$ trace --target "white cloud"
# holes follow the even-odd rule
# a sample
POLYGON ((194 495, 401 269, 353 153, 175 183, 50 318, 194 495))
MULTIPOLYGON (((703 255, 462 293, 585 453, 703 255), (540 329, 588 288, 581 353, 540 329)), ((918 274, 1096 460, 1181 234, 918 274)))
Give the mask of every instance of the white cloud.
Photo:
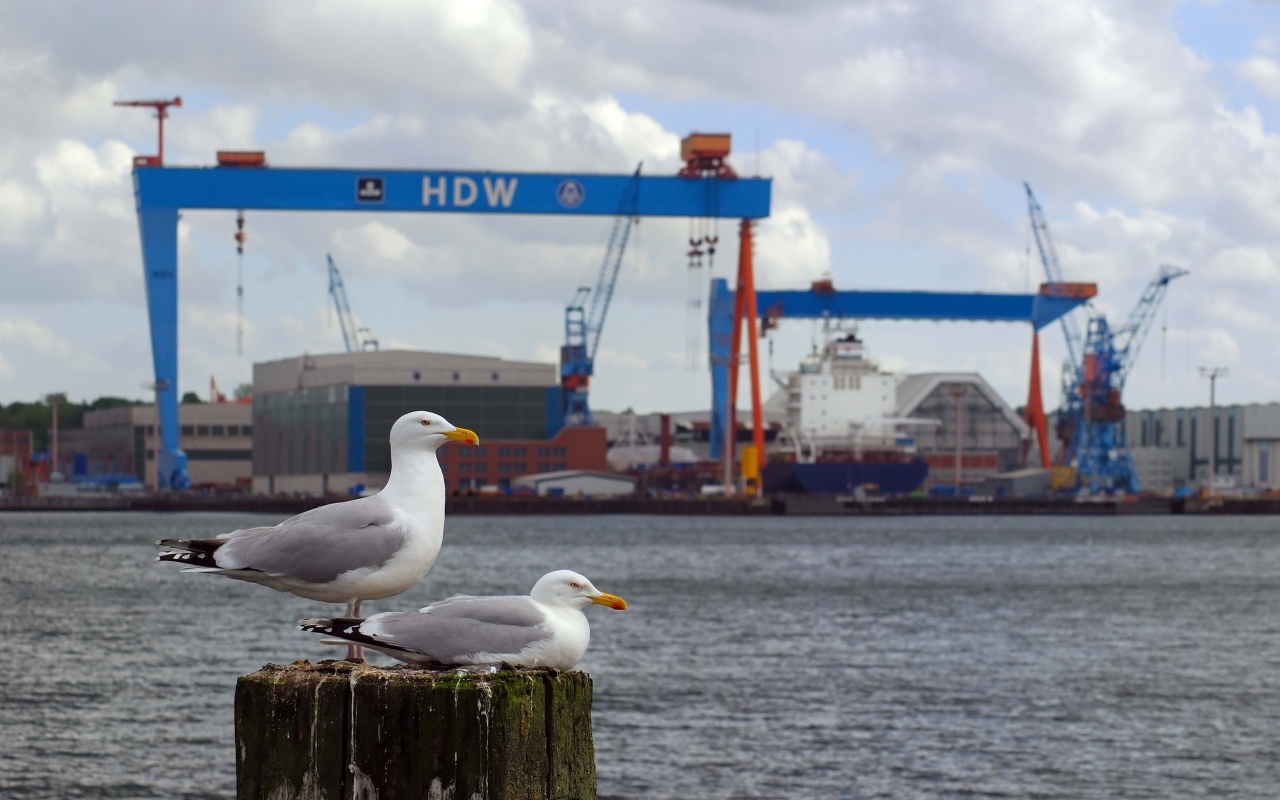
POLYGON ((70 343, 60 337, 48 327, 32 320, 22 318, 0 319, 0 344, 20 346, 41 355, 57 357, 67 357, 73 355, 74 349, 70 343))
MULTIPOLYGON (((1275 99, 1275 42, 1254 42, 1252 58, 1217 66, 1179 40, 1171 24, 1176 3, 996 1, 978 6, 941 0, 868 0, 860 3, 726 4, 664 0, 624 7, 572 0, 534 4, 421 2, 297 5, 270 0, 201 6, 123 2, 105 25, 38 5, 0 11, 0 259, 11 314, 36 321, 99 360, 124 394, 150 372, 129 158, 154 147, 155 121, 140 110, 111 108, 112 98, 187 94, 167 126, 169 162, 209 164, 215 149, 264 146, 274 166, 339 164, 626 172, 642 159, 647 174, 672 174, 685 126, 719 128, 723 113, 768 132, 759 164, 775 179, 774 214, 757 228, 760 285, 802 286, 828 269, 841 281, 898 288, 1020 290, 1042 273, 1034 250, 1028 268, 1020 180, 1031 180, 1045 205, 1069 278, 1100 282, 1099 308, 1122 318, 1161 262, 1185 265, 1192 275, 1169 289, 1170 316, 1198 358, 1219 350, 1247 364, 1275 358, 1280 334, 1270 328, 1280 270, 1280 137, 1261 110, 1234 105, 1226 74, 1275 99), (200 30, 199 38, 162 35, 174 29, 200 30)), ((190 212, 181 226, 184 381, 207 369, 247 377, 249 359, 333 346, 338 334, 316 321, 326 302, 323 253, 338 257, 354 303, 384 340, 474 351, 485 346, 528 359, 556 353, 564 301, 598 272, 610 219, 250 214, 245 269, 252 352, 228 356, 235 264, 227 213, 190 212)), ((644 396, 685 338, 687 222, 650 219, 637 228, 615 300, 618 331, 606 355, 624 365, 605 385, 644 396)), ((987 364, 1013 399, 1024 391, 1025 336, 956 326, 940 350, 937 326, 902 326, 872 350, 905 363, 987 364)), ((12 393, 46 379, 96 386, 103 379, 36 375, 15 355, 0 390, 12 393)), ((733 222, 721 223, 717 274, 729 274, 736 259, 733 222)), ((1186 390, 1156 385, 1138 373, 1130 405, 1186 390)), ((703 400, 705 375, 677 382, 689 407, 703 400)), ((780 368, 808 346, 803 336, 776 357, 780 368)), ((738 129, 735 165, 755 164, 738 129)), ((67 367, 51 356, 41 366, 53 374, 67 367)), ((1062 348, 1047 332, 1046 361, 1062 348)))
POLYGON ((758 252, 755 259, 757 280, 761 288, 804 288, 831 270, 831 250, 825 235, 806 209, 798 206, 788 206, 774 211, 768 219, 759 223, 756 241, 758 252))
POLYGON ((1258 90, 1271 99, 1280 99, 1280 63, 1274 59, 1263 55, 1256 55, 1236 64, 1235 71, 1238 76, 1255 86, 1258 90))
POLYGON ((34 238, 35 226, 44 219, 46 212, 44 198, 36 189, 16 180, 11 180, 0 184, 0 242, 7 244, 19 244, 34 238))

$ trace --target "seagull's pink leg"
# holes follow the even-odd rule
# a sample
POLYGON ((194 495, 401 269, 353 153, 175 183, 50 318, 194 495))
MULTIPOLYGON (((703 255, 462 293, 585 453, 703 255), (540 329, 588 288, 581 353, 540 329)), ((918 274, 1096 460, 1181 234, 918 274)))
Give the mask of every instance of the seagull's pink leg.
MULTIPOLYGON (((347 660, 352 662, 359 663, 364 662, 363 647, 357 644, 349 644, 347 648, 347 660)), ((361 599, 356 599, 348 603, 345 617, 357 619, 362 619, 360 612, 361 599)))

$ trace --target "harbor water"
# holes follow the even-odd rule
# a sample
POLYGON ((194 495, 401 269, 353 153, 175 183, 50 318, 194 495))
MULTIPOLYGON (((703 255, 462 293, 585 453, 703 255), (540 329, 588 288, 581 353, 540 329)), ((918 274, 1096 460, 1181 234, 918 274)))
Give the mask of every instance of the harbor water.
MULTIPOLYGON (((1280 781, 1280 520, 1274 517, 971 517, 856 518, 574 517, 453 517, 437 565, 419 587, 397 598, 366 604, 366 612, 416 608, 451 593, 524 593, 547 570, 571 567, 631 603, 626 613, 591 607, 593 642, 582 667, 594 677, 597 760, 601 798, 1275 797, 1280 781)), ((186 575, 151 560, 161 536, 203 536, 279 519, 227 514, 9 514, 0 524, 0 798, 230 798, 234 796, 233 697, 235 678, 264 664, 339 656, 293 625, 338 608, 211 576, 186 575)))

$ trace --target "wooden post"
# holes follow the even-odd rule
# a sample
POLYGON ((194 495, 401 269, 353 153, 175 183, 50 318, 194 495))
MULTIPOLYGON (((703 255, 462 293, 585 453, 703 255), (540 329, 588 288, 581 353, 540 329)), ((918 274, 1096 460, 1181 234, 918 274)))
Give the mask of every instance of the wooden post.
POLYGON ((286 666, 269 665, 238 680, 235 711, 238 800, 397 800, 407 798, 593 800, 597 793, 590 711, 593 685, 586 673, 512 669, 489 672, 399 667, 385 668, 334 660, 313 664, 303 661, 286 666))

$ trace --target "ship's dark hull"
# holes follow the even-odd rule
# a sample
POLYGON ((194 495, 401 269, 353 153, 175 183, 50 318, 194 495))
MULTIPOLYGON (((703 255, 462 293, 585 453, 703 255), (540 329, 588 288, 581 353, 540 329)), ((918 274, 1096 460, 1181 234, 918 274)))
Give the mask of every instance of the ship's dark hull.
POLYGON ((766 464, 762 475, 764 492, 772 493, 848 494, 858 487, 874 487, 876 492, 892 494, 907 494, 919 488, 928 474, 928 465, 920 458, 900 462, 842 461, 803 463, 771 461, 766 464))

